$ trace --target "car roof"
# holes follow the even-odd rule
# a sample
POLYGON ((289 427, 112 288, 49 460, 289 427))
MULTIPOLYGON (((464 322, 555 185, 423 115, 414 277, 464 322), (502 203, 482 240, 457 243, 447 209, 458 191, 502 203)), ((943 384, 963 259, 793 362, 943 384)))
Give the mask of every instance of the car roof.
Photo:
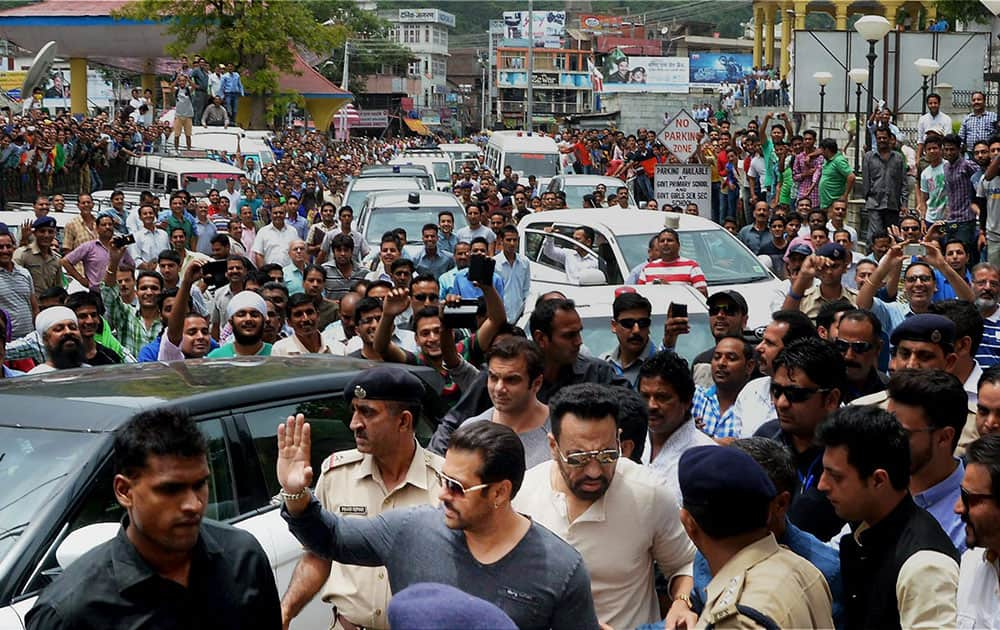
POLYGON ((246 173, 239 168, 219 161, 203 158, 166 157, 154 155, 147 155, 132 158, 128 161, 132 165, 149 168, 154 168, 173 173, 200 172, 238 175, 246 173))
POLYGON ((583 225, 595 227, 599 224, 605 227, 614 235, 645 234, 656 233, 666 227, 664 221, 668 214, 678 217, 679 221, 678 231, 715 230, 725 229, 712 221, 699 216, 638 209, 580 208, 582 209, 563 209, 530 214, 519 222, 519 226, 530 227, 535 223, 553 223, 576 226, 583 225))
POLYGON ((364 167, 359 175, 354 179, 363 179, 373 177, 408 177, 416 175, 426 176, 428 173, 424 165, 411 163, 395 163, 388 165, 376 165, 364 167))
POLYGON ((553 138, 535 134, 529 136, 525 132, 506 131, 502 132, 496 132, 490 137, 489 144, 505 150, 509 147, 530 152, 553 153, 558 153, 558 147, 553 138))
MULTIPOLYGON (((625 286, 630 286, 635 292, 650 300, 653 314, 666 313, 670 303, 682 303, 688 305, 689 313, 708 313, 706 298, 690 285, 648 285, 613 285, 573 287, 571 299, 575 302, 577 311, 582 318, 589 318, 610 315, 615 298, 615 292, 625 286)), ((525 303, 526 307, 521 323, 527 326, 527 319, 539 297, 550 290, 531 291, 525 303)))
POLYGON ((352 180, 349 186, 350 191, 377 191, 390 189, 397 190, 402 187, 406 190, 411 188, 414 190, 422 190, 419 185, 418 177, 427 177, 426 173, 412 174, 401 177, 397 176, 393 177, 388 176, 384 177, 368 177, 352 180))
POLYGON ((257 401, 290 400, 319 391, 339 391, 358 370, 372 366, 368 361, 321 355, 302 357, 242 357, 230 359, 205 359, 94 367, 6 379, 0 387, 0 405, 6 410, 0 425, 94 432, 112 431, 139 410, 159 406, 179 406, 193 415, 253 404, 257 401))
MULTIPOLYGON (((0 212, 0 221, 8 226, 8 228, 18 228, 27 220, 34 222, 36 216, 32 210, 6 210, 0 212)), ((79 216, 79 212, 57 212, 51 211, 46 215, 55 219, 58 227, 63 227, 71 220, 79 216)))
POLYGON ((393 207, 410 207, 414 205, 409 202, 409 194, 416 192, 420 194, 420 202, 418 206, 430 206, 453 205, 461 211, 462 205, 456 196, 447 192, 418 189, 404 190, 379 191, 370 193, 367 199, 369 208, 374 209, 393 207))

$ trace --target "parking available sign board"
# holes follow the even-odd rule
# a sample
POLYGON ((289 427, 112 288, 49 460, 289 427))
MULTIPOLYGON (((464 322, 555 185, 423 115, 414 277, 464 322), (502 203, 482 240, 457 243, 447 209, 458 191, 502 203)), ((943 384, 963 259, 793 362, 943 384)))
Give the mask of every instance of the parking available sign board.
POLYGON ((699 135, 701 129, 698 123, 686 110, 682 109, 669 121, 666 126, 659 134, 660 140, 673 155, 682 162, 687 161, 697 150, 699 146, 699 135))

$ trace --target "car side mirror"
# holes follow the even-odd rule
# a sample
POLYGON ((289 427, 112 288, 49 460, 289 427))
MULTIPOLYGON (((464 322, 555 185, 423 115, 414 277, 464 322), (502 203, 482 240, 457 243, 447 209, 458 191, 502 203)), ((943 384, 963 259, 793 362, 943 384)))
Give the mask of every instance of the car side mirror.
POLYGON ((121 523, 115 522, 110 523, 106 522, 88 525, 73 531, 67 535, 59 545, 56 551, 56 558, 59 566, 64 570, 80 557, 97 546, 115 537, 121 527, 121 523))
POLYGON ((606 284, 606 278, 603 272, 598 269, 589 268, 582 271, 581 273, 579 282, 580 286, 597 286, 606 284))
POLYGON ((757 255, 758 261, 768 270, 773 272, 773 261, 771 256, 765 254, 763 255, 757 255))

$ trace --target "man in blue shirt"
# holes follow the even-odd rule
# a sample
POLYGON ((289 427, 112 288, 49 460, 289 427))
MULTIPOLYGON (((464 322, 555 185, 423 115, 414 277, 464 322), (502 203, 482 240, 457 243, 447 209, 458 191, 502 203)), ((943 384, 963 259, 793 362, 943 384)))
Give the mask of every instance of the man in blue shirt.
MULTIPOLYGON (((468 276, 469 272, 469 266, 460 271, 455 275, 454 284, 447 290, 446 294, 455 294, 467 299, 473 299, 478 298, 483 295, 482 290, 474 285, 468 276)), ((470 256, 488 256, 488 244, 485 238, 481 237, 477 237, 472 240, 471 247, 470 256)), ((493 285, 502 298, 504 297, 504 282, 500 275, 494 272, 493 277, 493 285)), ((443 286, 441 290, 445 290, 443 286)))
POLYGON ((516 322, 522 313, 530 288, 530 263, 526 257, 518 253, 519 241, 519 234, 516 227, 512 225, 505 225, 500 231, 501 251, 494 256, 496 263, 496 271, 502 279, 505 288, 504 293, 504 304, 508 321, 516 322))
MULTIPOLYGON (((801 530, 791 523, 786 515, 797 485, 795 469, 790 451, 780 443, 763 437, 752 437, 735 441, 729 448, 737 448, 747 453, 764 469, 778 492, 772 502, 768 526, 779 543, 810 562, 823 574, 827 581, 832 595, 832 616, 837 628, 843 628, 844 624, 839 554, 836 549, 825 544, 811 534, 801 530)), ((693 609, 700 614, 706 602, 706 589, 712 577, 707 560, 699 550, 694 559, 694 586, 691 597, 693 609)))
POLYGON ((428 223, 423 226, 421 231, 424 247, 413 259, 413 263, 418 273, 427 274, 438 277, 455 266, 454 260, 451 254, 440 250, 438 243, 439 239, 438 226, 432 223, 428 223))

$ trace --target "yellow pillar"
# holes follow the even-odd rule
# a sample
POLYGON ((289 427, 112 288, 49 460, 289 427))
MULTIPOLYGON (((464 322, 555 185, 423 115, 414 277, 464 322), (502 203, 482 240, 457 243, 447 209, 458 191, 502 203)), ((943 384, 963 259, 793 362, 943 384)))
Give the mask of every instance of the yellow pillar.
POLYGON ((70 61, 71 113, 85 115, 88 113, 87 101, 87 60, 84 58, 71 58, 70 61))
POLYGON ((928 2, 924 4, 926 18, 925 19, 924 29, 928 25, 934 24, 937 20, 937 7, 936 3, 932 2, 928 2))
POLYGON ((895 30, 900 3, 896 2, 883 2, 884 12, 884 16, 895 30))
POLYGON ((795 19, 795 30, 802 30, 806 28, 807 7, 808 3, 807 1, 800 1, 796 0, 794 3, 795 19))
POLYGON ((141 87, 144 93, 148 89, 153 95, 153 101, 152 105, 155 105, 157 101, 156 95, 157 97, 156 74, 144 73, 141 76, 141 87))
POLYGON ((754 37, 753 60, 753 64, 755 68, 759 68, 763 65, 762 61, 763 43, 763 30, 764 12, 755 3, 754 10, 754 37))
POLYGON ((776 5, 769 3, 764 7, 765 17, 764 23, 765 35, 765 64, 773 68, 774 64, 774 37, 775 13, 776 5))
POLYGON ((835 6, 835 30, 847 30, 848 5, 843 2, 838 2, 835 6))
POLYGON ((780 53, 780 77, 783 78, 788 75, 790 68, 789 52, 788 48, 791 43, 792 37, 792 20, 788 11, 782 9, 780 53))

